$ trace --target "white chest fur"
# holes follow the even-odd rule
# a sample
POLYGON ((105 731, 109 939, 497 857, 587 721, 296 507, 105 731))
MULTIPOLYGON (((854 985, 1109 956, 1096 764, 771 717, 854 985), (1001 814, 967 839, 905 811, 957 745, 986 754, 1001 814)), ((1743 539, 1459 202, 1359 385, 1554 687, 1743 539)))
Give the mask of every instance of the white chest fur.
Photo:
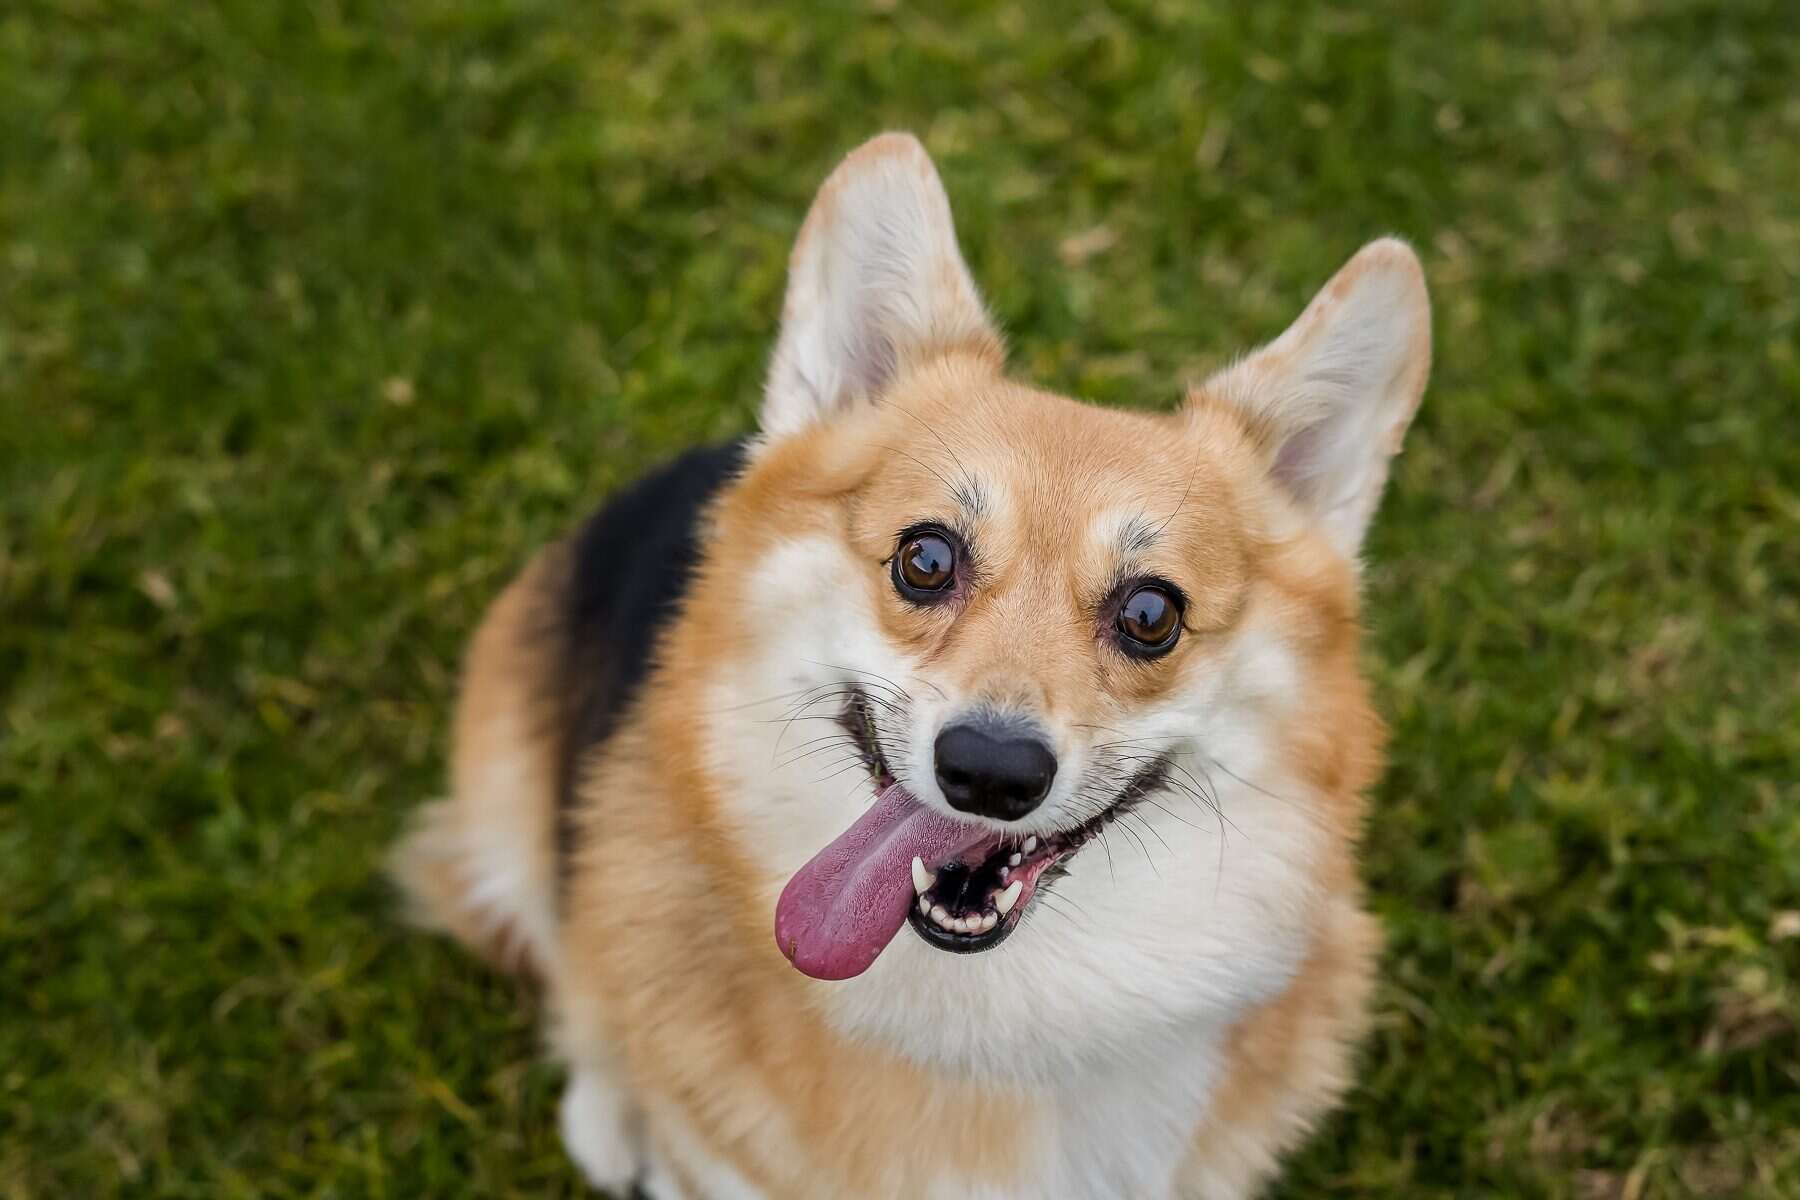
POLYGON ((1035 1182, 1026 1189, 1028 1195, 1169 1198, 1177 1170, 1189 1149, 1219 1075, 1217 1036, 1193 1034, 1159 1039, 1145 1045, 1141 1053, 1108 1065, 1049 1092, 1051 1116, 1041 1134, 1035 1182))
MULTIPOLYGON (((1027 1135, 1023 1171, 1015 1183, 1002 1186, 973 1181, 947 1162, 922 1196, 935 1200, 1018 1200, 1048 1196, 1077 1200, 1167 1200, 1219 1074, 1218 1040, 1215 1036, 1192 1034, 1146 1041, 1140 1053, 1075 1074, 1058 1083, 1031 1090, 1041 1114, 1027 1135)), ((712 1156, 679 1112, 663 1109, 649 1114, 660 1151, 680 1158, 681 1173, 704 1191, 689 1197, 653 1151, 648 1172, 655 1200, 776 1200, 748 1182, 740 1173, 712 1156)), ((929 1157, 930 1148, 908 1145, 902 1135, 895 1146, 898 1153, 929 1157)), ((787 1148, 800 1162, 807 1158, 806 1146, 787 1148)))

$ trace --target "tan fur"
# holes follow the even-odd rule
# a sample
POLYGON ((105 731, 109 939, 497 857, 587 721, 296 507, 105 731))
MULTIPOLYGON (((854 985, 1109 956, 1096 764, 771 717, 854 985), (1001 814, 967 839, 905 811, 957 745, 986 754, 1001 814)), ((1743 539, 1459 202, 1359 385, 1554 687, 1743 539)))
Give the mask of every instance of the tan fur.
POLYGON ((1348 1087, 1355 1046, 1367 1025, 1366 1006, 1382 941, 1379 926, 1363 909, 1355 855, 1366 813, 1365 791, 1379 777, 1385 734, 1358 668, 1361 632, 1357 622, 1355 585, 1344 562, 1307 539, 1273 548, 1259 559, 1260 572, 1297 641, 1309 651, 1308 680, 1315 693, 1314 712, 1330 716, 1296 723, 1283 737, 1291 761, 1326 803, 1318 815, 1330 827, 1329 855, 1318 867, 1324 885, 1314 940, 1300 972, 1283 995, 1245 1018, 1229 1039, 1227 1072, 1182 1173, 1182 1196, 1238 1194, 1273 1175, 1281 1155, 1298 1144, 1348 1087))
MULTIPOLYGON (((972 521, 979 546, 982 582, 967 608, 918 609, 896 601, 883 571, 870 571, 866 585, 889 637, 921 654, 944 677, 1081 723, 1114 716, 1120 700, 1142 701, 1174 684, 1177 659, 1144 664, 1092 654, 1096 617, 1086 603, 1106 590, 1118 558, 1087 536, 1095 496, 1104 496, 1158 530, 1157 547, 1133 560, 1140 569, 1170 577, 1189 593, 1188 625, 1202 637, 1226 632, 1241 613, 1246 549, 1238 526, 1232 477, 1211 463, 1216 455, 1237 456, 1247 477, 1255 457, 1241 430, 1224 422, 1186 434, 1180 418, 1094 408, 1006 381, 980 359, 951 357, 918 370, 895 386, 892 401, 862 418, 798 440, 770 465, 772 495, 789 496, 788 478, 823 476, 844 493, 845 538, 874 565, 892 554, 894 531, 925 517, 954 521, 959 507, 954 495, 963 476, 1002 482, 1009 494, 990 501, 1010 515, 972 521), (1174 453, 1153 453, 1151 448, 1168 445, 1172 435, 1179 440, 1174 453)), ((742 528, 748 538, 767 528, 796 533, 790 510, 777 523, 770 512, 753 512, 742 528)))
MULTIPOLYGON (((1023 1108, 1020 1100, 933 1077, 893 1057, 838 1038, 812 1013, 805 981, 776 953, 753 875, 717 818, 716 800, 698 761, 689 714, 704 698, 697 677, 659 691, 639 722, 599 767, 587 795, 591 820, 570 899, 568 1034, 579 1042, 599 1036, 618 1053, 633 1093, 683 1110, 716 1155, 777 1197, 878 1195, 878 1180, 907 1179, 908 1158, 896 1155, 892 1131, 902 1127, 934 1148, 933 1156, 911 1162, 920 1172, 935 1168, 933 1158, 954 1161, 975 1178, 1004 1184, 1018 1168, 1023 1108), (702 906, 685 901, 678 892, 699 886, 711 898, 702 906), (620 920, 623 910, 648 914, 643 921, 620 920), (645 795, 647 803, 620 804, 619 796, 645 795), (794 1142, 806 1148, 803 1159, 789 1150, 794 1142)), ((687 654, 691 628, 672 642, 671 657, 687 654)), ((899 1194, 923 1190, 922 1174, 899 1194)))
MULTIPOLYGON (((731 609, 735 584, 775 535, 838 527, 875 562, 886 555, 901 514, 918 515, 918 496, 945 489, 922 464, 864 452, 924 417, 968 464, 980 463, 984 403, 1030 410, 1010 432, 1030 435, 1043 468, 1014 501, 1031 514, 1004 545, 983 543, 997 564, 984 604, 954 622, 887 604, 888 632, 932 650, 952 673, 998 678, 991 655, 1012 657, 1012 690, 1074 721, 1115 719, 1120 704, 1170 686, 1173 665, 1093 664, 1089 618, 1072 608, 1047 618, 1054 635, 1020 641, 1015 630, 1047 627, 1041 600, 1069 583, 1044 574, 1063 548, 1079 544, 1089 496, 1114 492, 1117 476, 1138 478, 1149 515, 1163 521, 1187 488, 1189 500, 1169 522, 1171 575, 1191 590, 1200 637, 1227 632, 1253 593, 1280 612, 1311 652, 1310 680, 1325 689, 1327 720, 1309 720, 1289 732, 1289 757, 1332 803, 1321 815, 1335 834, 1318 941, 1288 993, 1243 1022, 1214 1114, 1196 1134, 1196 1160, 1239 1163, 1246 1178, 1261 1177, 1343 1089, 1380 938, 1359 908, 1353 849, 1366 785, 1378 768, 1379 730, 1357 673, 1354 580, 1341 560, 1311 544, 1259 546, 1234 529, 1233 487, 1248 487, 1259 466, 1252 442, 1227 413, 1158 417, 1088 408, 1003 381, 974 360, 947 359, 918 374, 880 418, 883 432, 827 427, 778 450, 721 504, 710 555, 643 708, 584 775, 584 829, 564 931, 567 1042, 605 1041, 619 1050, 634 1093, 668 1101, 689 1115, 716 1155, 777 1196, 868 1195, 879 1180, 904 1179, 908 1159, 887 1132, 899 1126, 973 1177, 1003 1185, 1017 1171, 1021 1131, 1031 1122, 1031 1101, 926 1076, 911 1064, 839 1039, 812 1014, 805 981, 773 949, 758 883, 719 818, 689 714, 706 704, 703 673, 741 654, 737 629, 708 615, 731 609), (1141 454, 1180 421, 1198 450, 1146 474, 1141 454), (808 1148, 805 1161, 782 1152, 791 1137, 808 1148), (788 1133, 765 1137, 773 1118, 788 1133)), ((550 573, 540 562, 502 595, 473 641, 457 723, 456 801, 438 817, 454 824, 537 820, 548 848, 550 745, 508 714, 541 705, 548 665, 529 654, 532 597, 550 573), (497 795, 480 786, 489 756, 534 755, 529 794, 497 795)), ((459 907, 454 860, 434 856, 406 876, 448 930, 493 957, 514 943, 459 907)), ((1099 578, 1099 563, 1074 570, 1099 578)))
POLYGON ((529 854, 518 864, 526 881, 542 893, 552 894, 555 871, 554 823, 557 684, 548 611, 557 603, 566 580, 565 548, 559 543, 540 552, 489 608, 471 641, 465 660, 454 723, 451 797, 423 807, 393 856, 392 873, 409 899, 414 920, 452 935, 499 969, 542 972, 546 964, 516 914, 479 902, 476 891, 479 849, 493 840, 495 830, 506 830, 529 854))
MULTIPOLYGON (((833 539, 868 564, 865 599, 886 638, 971 695, 1025 706, 1067 726, 1108 726, 1215 667, 1236 631, 1251 619, 1279 632, 1301 661, 1309 702, 1278 731, 1278 756, 1316 799, 1306 815, 1324 833, 1303 964, 1284 992, 1245 1015, 1227 1041, 1225 1071, 1175 1183, 1180 1196, 1242 1195, 1257 1186, 1346 1088, 1381 938, 1363 907, 1355 860, 1368 787, 1380 772, 1383 734, 1360 673, 1357 583, 1353 566, 1302 523, 1267 478, 1279 422, 1259 400, 1257 372, 1275 372, 1385 249, 1341 274, 1283 341, 1194 393, 1182 411, 1161 415, 1096 409, 1011 382, 959 261, 932 264, 952 302, 935 341, 912 349, 880 402, 773 440, 711 510, 700 568, 638 704, 578 777, 577 844, 551 962, 535 964, 551 981, 562 1049, 575 1065, 605 1061, 645 1112, 676 1111, 709 1153, 774 1198, 924 1194, 946 1163, 974 1183, 1020 1188, 1041 1102, 1028 1092, 977 1086, 837 1035, 822 1017, 817 988, 780 957, 770 933, 773 881, 735 835, 695 717, 714 703, 708 682, 749 657, 756 633, 731 619, 741 583, 787 540, 833 539), (1123 567, 1175 581, 1191 599, 1182 651, 1148 663, 1096 651, 1096 602, 1123 567), (971 530, 981 576, 967 603, 922 609, 898 601, 883 569, 898 530, 924 519, 971 530), (1093 534, 1112 519, 1151 531, 1130 554, 1093 534), (969 479, 993 490, 970 511, 969 479)), ((471 644, 457 718, 453 798, 428 808, 397 856, 398 874, 429 920, 493 959, 516 962, 530 931, 471 900, 471 850, 508 828, 535 849, 523 870, 553 896, 556 664, 543 649, 541 614, 567 584, 563 552, 552 547, 498 599, 471 644)), ((801 231, 796 270, 839 202, 843 179, 833 176, 801 231)), ((1429 343, 1411 348, 1402 385, 1417 400, 1429 360, 1429 343)), ((916 143, 879 140, 858 153, 912 164, 916 143)))
POLYGON ((1298 1145, 1349 1086, 1355 1044, 1367 1026, 1366 1007, 1381 939, 1378 924, 1345 896, 1326 911, 1320 933, 1301 972, 1280 999, 1256 1011, 1232 1032, 1229 1069, 1208 1118, 1201 1125, 1179 1179, 1179 1196, 1195 1200, 1216 1195, 1239 1195, 1273 1176, 1283 1154, 1298 1145))
POLYGON ((827 427, 779 449, 720 504, 708 559, 641 716, 591 772, 584 794, 591 820, 568 914, 571 985, 605 995, 589 1007, 626 1056, 633 1090, 667 1098, 697 1119, 716 1152, 776 1195, 860 1195, 905 1169, 909 1154, 886 1133, 898 1124, 974 1177, 1005 1182, 1020 1144, 996 1123, 997 1112, 1028 1124, 1031 1102, 961 1086, 837 1038, 811 1014, 806 981, 773 952, 764 897, 740 847, 721 826, 690 715, 706 703, 705 674, 743 653, 737 628, 710 616, 731 609, 737 585, 776 538, 838 527, 875 563, 890 551, 893 530, 921 513, 919 498, 947 490, 921 463, 865 451, 904 433, 921 416, 978 472, 986 404, 1024 413, 1007 431, 1039 454, 1043 470, 1014 480, 1032 489, 1015 501, 1032 516, 1004 545, 982 543, 998 565, 983 585, 991 600, 953 620, 888 603, 883 574, 871 571, 892 634, 932 651, 953 675, 966 657, 970 676, 996 677, 990 655, 1014 658, 1014 689, 1074 720, 1117 718, 1118 696, 1140 696, 1169 685, 1174 664, 1093 666, 1091 621, 1075 609, 1046 616, 1042 599, 1067 587, 1044 571, 1079 539, 1090 500, 1123 474, 1141 481, 1150 515, 1161 522, 1190 485, 1189 502, 1168 523, 1170 573, 1191 590, 1202 635, 1227 631, 1253 589, 1281 613, 1310 651, 1311 680, 1325 689, 1325 719, 1295 723, 1288 756, 1332 803, 1322 814, 1335 835, 1318 942, 1289 993, 1245 1022, 1217 1113, 1196 1136, 1197 1148, 1228 1142, 1264 1172, 1341 1090, 1379 937, 1359 908, 1353 849, 1363 810, 1360 795, 1378 765, 1380 731, 1357 672, 1354 580, 1343 562, 1314 545, 1252 546, 1232 529, 1231 487, 1249 486, 1259 462, 1241 426, 1220 413, 1164 417, 1092 409, 1006 382, 973 360, 947 360, 908 379, 869 427, 827 427), (1179 422, 1204 450, 1146 469, 1142 450, 1179 422), (771 1096, 782 1099, 781 1121, 808 1150, 804 1167, 780 1151, 785 1139, 764 1136, 771 1096), (686 894, 702 878, 712 901, 698 906, 686 894), (619 922, 622 910, 654 914, 648 923, 619 922), (674 888, 669 861, 693 863, 674 888))

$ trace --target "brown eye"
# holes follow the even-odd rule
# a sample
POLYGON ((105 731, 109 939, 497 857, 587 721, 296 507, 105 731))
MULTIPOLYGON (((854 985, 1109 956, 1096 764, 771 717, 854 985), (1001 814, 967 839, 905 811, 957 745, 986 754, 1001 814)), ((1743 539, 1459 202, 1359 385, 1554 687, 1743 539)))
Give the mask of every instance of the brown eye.
POLYGON ((1117 627, 1129 652, 1140 655, 1164 653, 1174 645, 1180 630, 1180 607, 1175 597, 1162 586, 1148 585, 1138 587, 1130 591, 1121 605, 1117 619, 1117 627))
POLYGON ((893 573, 896 589, 905 597, 920 603, 930 603, 954 584, 956 572, 956 557, 954 545, 944 533, 925 529, 905 536, 893 561, 893 573))

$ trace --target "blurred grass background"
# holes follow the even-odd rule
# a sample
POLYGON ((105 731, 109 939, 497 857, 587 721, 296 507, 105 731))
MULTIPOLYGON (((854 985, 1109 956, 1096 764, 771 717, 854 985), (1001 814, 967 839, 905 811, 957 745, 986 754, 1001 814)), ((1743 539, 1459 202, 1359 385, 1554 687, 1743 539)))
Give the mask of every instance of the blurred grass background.
POLYGON ((1174 2, 801 5, 552 0, 10 1, 0 22, 0 1196, 565 1196, 581 1190, 552 1133, 557 1073, 539 1063, 531 999, 456 952, 398 929, 375 866, 406 810, 441 786, 446 713, 460 640, 524 554, 660 454, 750 425, 791 239, 812 189, 842 152, 884 126, 917 130, 942 165, 968 254, 1029 378, 1112 404, 1169 405, 1185 379, 1277 331, 1362 240, 1393 230, 1420 247, 1436 298, 1437 373, 1371 542, 1372 669, 1397 736, 1368 839, 1367 874, 1392 941, 1359 1089, 1293 1166, 1282 1196, 1800 1197, 1800 333, 1800 37, 1786 1, 1289 6, 1174 2))

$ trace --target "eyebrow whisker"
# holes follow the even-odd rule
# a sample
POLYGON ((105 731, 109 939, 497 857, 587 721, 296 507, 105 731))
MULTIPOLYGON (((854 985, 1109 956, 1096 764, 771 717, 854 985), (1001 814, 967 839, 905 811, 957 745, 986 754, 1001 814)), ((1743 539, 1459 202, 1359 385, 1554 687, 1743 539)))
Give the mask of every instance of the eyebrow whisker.
POLYGON ((1175 508, 1155 530, 1155 534, 1159 536, 1185 505, 1191 493, 1197 475, 1201 457, 1200 448, 1196 446, 1187 485, 1180 500, 1175 508))
POLYGON ((984 495, 978 481, 962 462, 951 446, 936 429, 918 415, 903 407, 894 409, 921 426, 945 449, 963 482, 960 486, 952 485, 945 481, 947 487, 951 488, 952 495, 971 517, 982 515, 985 508, 984 495))

